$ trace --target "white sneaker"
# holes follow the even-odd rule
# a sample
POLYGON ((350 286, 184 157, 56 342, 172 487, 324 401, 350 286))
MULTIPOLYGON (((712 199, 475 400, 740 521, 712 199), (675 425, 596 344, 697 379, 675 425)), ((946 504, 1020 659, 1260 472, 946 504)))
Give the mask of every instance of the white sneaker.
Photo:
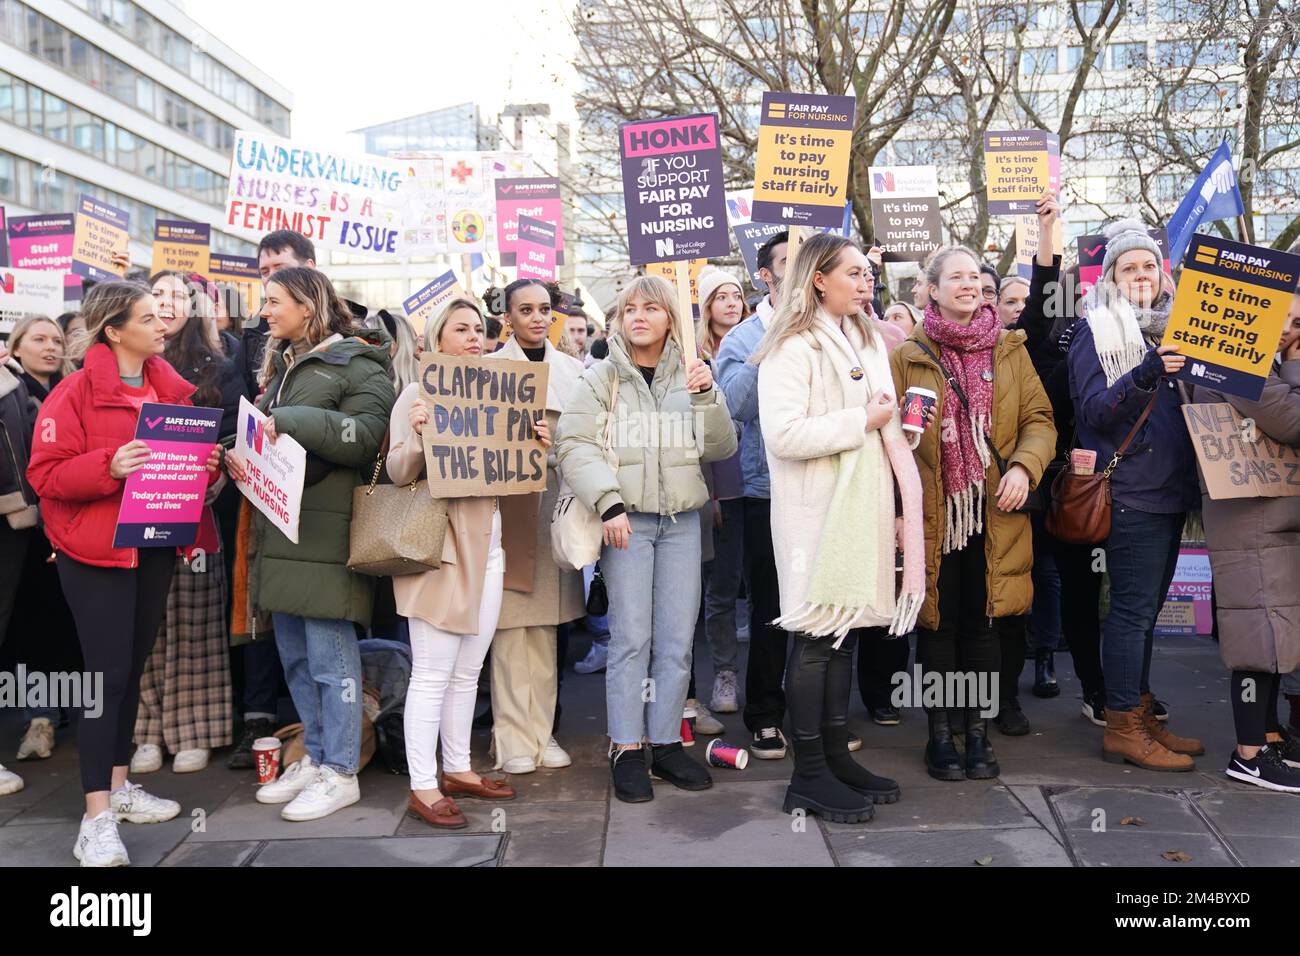
POLYGON ((132 783, 128 780, 123 788, 110 792, 110 806, 119 819, 138 824, 160 823, 173 819, 180 813, 181 807, 179 802, 150 794, 140 786, 132 783))
POLYGON ((118 821, 111 808, 92 819, 83 817, 72 853, 82 867, 105 867, 128 866, 130 861, 125 847, 118 832, 118 821))
POLYGON ((210 754, 210 749, 203 748, 201 749, 189 749, 181 751, 175 756, 172 769, 176 773, 189 773, 203 770, 208 765, 210 754))
POLYGON ((589 674, 603 671, 607 668, 608 648, 608 643, 593 642, 585 657, 574 665, 575 672, 582 674, 589 674))
POLYGON ((47 718, 35 718, 29 725, 17 751, 17 760, 25 760, 34 757, 45 760, 51 756, 55 741, 55 733, 53 723, 47 718))
POLYGON ((522 774, 531 773, 536 770, 536 765, 534 759, 524 756, 509 759, 502 764, 501 769, 508 774, 522 774))
POLYGON ((738 700, 737 677, 735 670, 720 670, 715 677, 710 706, 713 711, 720 713, 734 713, 738 711, 738 700))
POLYGON ((721 734, 725 729, 724 725, 714 717, 702 703, 695 699, 687 699, 685 709, 694 711, 694 729, 699 734, 710 736, 721 734))
POLYGON ((286 767, 278 779, 259 787, 255 794, 256 800, 264 804, 280 804, 290 802, 309 784, 314 780, 318 769, 308 754, 304 754, 302 758, 286 767))
POLYGON ((133 774, 141 774, 155 772, 161 769, 163 761, 162 749, 157 745, 151 744, 143 744, 138 747, 131 759, 129 766, 129 772, 133 774))
POLYGON ((541 766, 545 768, 556 769, 570 766, 572 762, 571 757, 560 746, 552 736, 542 756, 541 766))
POLYGON ((7 770, 0 764, 0 796, 8 795, 22 790, 25 784, 22 778, 18 774, 7 770))
POLYGON ((326 766, 319 766, 313 780, 281 811, 281 818, 293 822, 311 821, 325 817, 360 800, 360 791, 356 775, 341 774, 326 766))

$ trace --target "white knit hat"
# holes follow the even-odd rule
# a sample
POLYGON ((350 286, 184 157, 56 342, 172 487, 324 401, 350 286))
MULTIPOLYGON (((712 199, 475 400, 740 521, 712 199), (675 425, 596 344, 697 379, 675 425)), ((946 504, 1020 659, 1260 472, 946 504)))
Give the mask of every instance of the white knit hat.
POLYGON ((701 271, 697 280, 698 290, 698 303, 702 309, 716 290, 725 284, 732 284, 743 294, 743 286, 738 278, 730 272, 712 265, 706 265, 701 271))
POLYGON ((1149 251, 1154 255, 1158 263, 1162 263, 1164 257, 1156 240, 1149 235, 1146 225, 1134 218, 1119 219, 1104 229, 1104 235, 1108 238, 1102 265, 1102 281, 1113 281, 1113 271, 1118 258, 1126 252, 1137 250, 1149 251))

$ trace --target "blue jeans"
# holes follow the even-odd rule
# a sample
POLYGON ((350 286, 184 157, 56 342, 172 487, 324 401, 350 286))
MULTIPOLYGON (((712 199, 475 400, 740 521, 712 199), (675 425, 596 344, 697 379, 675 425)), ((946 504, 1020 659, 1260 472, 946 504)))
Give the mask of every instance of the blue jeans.
POLYGON ((1034 558, 1032 573, 1034 597, 1030 618, 1030 649, 1034 651, 1054 651, 1060 646, 1062 637, 1061 606, 1062 599, 1061 582, 1050 540, 1045 532, 1041 515, 1035 514, 1032 519, 1034 558))
POLYGON ((698 512, 683 512, 673 518, 654 514, 628 513, 632 532, 627 550, 604 546, 600 560, 609 596, 610 641, 606 677, 608 732, 614 744, 635 744, 646 738, 654 745, 681 741, 681 722, 690 678, 694 633, 700 602, 701 535, 698 512))
POLYGON ((1155 619, 1164 602, 1175 571, 1185 514, 1151 514, 1116 504, 1113 509, 1111 531, 1105 545, 1110 584, 1110 612, 1102 630, 1102 662, 1107 709, 1130 711, 1139 706, 1141 694, 1150 692, 1149 677, 1155 619))
POLYGON ((705 595, 705 623, 715 674, 724 670, 736 671, 738 652, 737 627, 737 600, 741 586, 743 567, 744 499, 721 500, 722 526, 713 528, 714 555, 705 595))
POLYGON ((356 774, 360 763, 362 712, 362 681, 360 653, 353 623, 343 620, 324 620, 274 613, 276 643, 292 698, 304 726, 305 746, 313 761, 343 774, 356 774))

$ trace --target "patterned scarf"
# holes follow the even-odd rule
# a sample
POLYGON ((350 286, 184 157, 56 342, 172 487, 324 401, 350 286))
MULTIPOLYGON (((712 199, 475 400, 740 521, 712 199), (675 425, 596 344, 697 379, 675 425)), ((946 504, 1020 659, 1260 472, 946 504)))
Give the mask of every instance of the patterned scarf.
POLYGON ((985 483, 990 457, 984 436, 990 427, 993 389, 991 372, 993 352, 1001 328, 996 309, 990 304, 980 305, 968 325, 959 325, 944 319, 932 302, 927 307, 923 321, 924 332, 938 345, 941 362, 961 386, 969 407, 965 407, 950 383, 945 381, 943 405, 946 417, 941 423, 940 463, 944 490, 946 519, 942 554, 962 549, 971 535, 983 530, 985 483))

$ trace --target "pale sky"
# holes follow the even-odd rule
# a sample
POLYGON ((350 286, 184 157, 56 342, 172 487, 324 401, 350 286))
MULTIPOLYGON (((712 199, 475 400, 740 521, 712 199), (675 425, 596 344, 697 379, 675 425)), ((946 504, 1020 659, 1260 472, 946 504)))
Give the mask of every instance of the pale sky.
POLYGON ((330 147, 351 129, 471 101, 495 116, 506 102, 550 103, 553 119, 573 120, 571 62, 575 45, 566 17, 573 4, 555 0, 486 0, 419 2, 388 0, 289 2, 282 0, 186 0, 181 6, 203 27, 293 92, 292 137, 330 147))

